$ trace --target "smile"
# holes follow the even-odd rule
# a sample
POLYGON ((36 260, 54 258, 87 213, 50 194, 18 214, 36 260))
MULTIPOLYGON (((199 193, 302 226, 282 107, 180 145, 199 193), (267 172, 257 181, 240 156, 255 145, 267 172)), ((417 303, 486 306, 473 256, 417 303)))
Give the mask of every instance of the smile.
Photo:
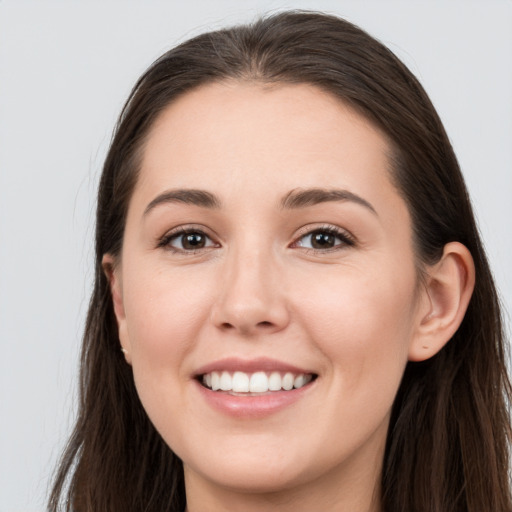
POLYGON ((217 391, 249 394, 251 395, 271 392, 288 391, 301 388, 313 380, 314 376, 313 374, 287 372, 283 373, 276 371, 271 372, 259 371, 251 373, 240 371, 213 371, 203 374, 200 378, 200 382, 207 388, 213 391, 217 391))
POLYGON ((299 366, 295 366, 284 361, 263 357, 248 359, 233 357, 213 361, 197 369, 192 376, 196 384, 196 388, 207 404, 224 415, 237 419, 261 419, 290 407, 312 393, 320 376, 311 369, 299 366))

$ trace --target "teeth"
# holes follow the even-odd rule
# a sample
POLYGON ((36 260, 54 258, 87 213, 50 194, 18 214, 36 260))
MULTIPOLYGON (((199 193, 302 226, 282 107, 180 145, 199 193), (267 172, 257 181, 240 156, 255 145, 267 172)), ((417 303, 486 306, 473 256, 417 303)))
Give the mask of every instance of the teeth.
POLYGON ((211 377, 211 386, 213 391, 216 391, 220 389, 220 376, 218 372, 212 372, 211 377))
POLYGON ((269 377, 268 388, 271 391, 277 391, 281 390, 282 385, 282 381, 281 376, 278 372, 272 372, 269 377))
POLYGON ((303 375, 297 375, 299 376, 295 377, 293 385, 294 388, 301 388, 305 383, 305 376, 303 375))
POLYGON ((293 389, 294 380, 294 376, 290 373, 286 373, 283 378, 282 382, 282 386, 284 390, 289 390, 293 389))
POLYGON ((249 385, 249 392, 260 393, 267 392, 269 388, 268 377, 264 372, 256 372, 251 375, 249 385))
POLYGON ((268 373, 261 371, 250 374, 241 371, 237 371, 232 374, 227 371, 219 372, 215 371, 208 374, 203 375, 202 380, 203 384, 214 391, 231 391, 237 393, 265 393, 271 391, 289 390, 301 388, 312 380, 312 374, 295 374, 288 372, 282 374, 278 372, 274 372, 268 373))
POLYGON ((233 376, 232 383, 232 390, 235 392, 249 392, 250 388, 250 380, 248 375, 242 372, 235 372, 233 376))
POLYGON ((227 372, 223 371, 220 377, 220 389, 223 391, 228 391, 232 390, 232 380, 231 375, 227 372))

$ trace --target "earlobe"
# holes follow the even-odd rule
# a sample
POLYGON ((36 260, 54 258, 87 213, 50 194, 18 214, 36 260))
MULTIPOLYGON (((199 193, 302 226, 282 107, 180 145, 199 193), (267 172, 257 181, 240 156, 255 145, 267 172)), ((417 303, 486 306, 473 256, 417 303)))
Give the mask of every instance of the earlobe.
POLYGON ((131 364, 131 359, 129 341, 126 330, 126 321, 123 298, 121 277, 119 265, 116 265, 115 258, 109 254, 104 254, 102 261, 102 267, 109 283, 112 301, 118 327, 118 333, 122 351, 128 364, 131 364))
POLYGON ((418 323, 409 351, 409 361, 422 361, 428 359, 438 353, 456 332, 463 319, 473 291, 475 279, 475 273, 473 259, 468 249, 459 242, 450 242, 444 248, 443 254, 439 262, 427 269, 427 275, 424 286, 422 306, 419 311, 418 323))

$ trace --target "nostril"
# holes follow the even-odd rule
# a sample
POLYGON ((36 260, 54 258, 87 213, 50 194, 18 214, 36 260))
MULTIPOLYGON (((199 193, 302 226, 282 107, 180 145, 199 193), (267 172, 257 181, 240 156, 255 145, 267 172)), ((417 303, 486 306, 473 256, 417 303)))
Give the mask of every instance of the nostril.
MULTIPOLYGON (((275 325, 272 322, 268 321, 261 321, 263 322, 258 322, 256 325, 257 328, 262 328, 266 329, 271 328, 275 325)), ((228 330, 237 329, 237 328, 234 324, 227 322, 223 322, 220 326, 220 328, 224 330, 228 330)), ((249 325, 242 325, 238 328, 242 331, 247 332, 251 330, 249 325)))

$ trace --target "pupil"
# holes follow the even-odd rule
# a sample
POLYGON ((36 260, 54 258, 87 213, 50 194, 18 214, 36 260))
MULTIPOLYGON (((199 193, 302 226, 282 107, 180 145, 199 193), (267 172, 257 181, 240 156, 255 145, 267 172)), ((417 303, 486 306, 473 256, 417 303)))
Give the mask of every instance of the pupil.
POLYGON ((329 248, 334 247, 334 243, 335 237, 331 234, 323 232, 317 232, 312 234, 312 246, 315 248, 329 248))
POLYGON ((190 233, 183 236, 182 242, 184 249, 195 249, 204 247, 205 243, 204 235, 197 233, 190 233))

